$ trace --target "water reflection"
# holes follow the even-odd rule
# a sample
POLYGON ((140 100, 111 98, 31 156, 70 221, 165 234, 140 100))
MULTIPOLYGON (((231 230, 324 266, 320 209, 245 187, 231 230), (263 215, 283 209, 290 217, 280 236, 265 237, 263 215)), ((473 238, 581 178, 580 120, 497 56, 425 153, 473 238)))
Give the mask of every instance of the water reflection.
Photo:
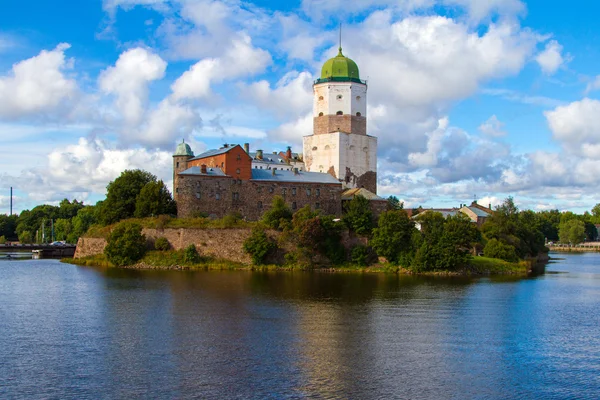
POLYGON ((600 391, 600 256, 572 259, 550 266, 549 274, 527 279, 430 278, 377 274, 284 273, 147 271, 81 268, 46 260, 0 263, 0 388, 9 388, 1 397, 86 398, 147 398, 441 398, 590 397, 600 391))

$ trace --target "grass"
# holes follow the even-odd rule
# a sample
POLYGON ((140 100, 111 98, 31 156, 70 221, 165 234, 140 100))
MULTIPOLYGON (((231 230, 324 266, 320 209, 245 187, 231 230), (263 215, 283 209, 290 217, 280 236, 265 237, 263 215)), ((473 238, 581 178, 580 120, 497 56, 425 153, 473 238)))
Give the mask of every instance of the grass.
MULTIPOLYGON (((231 215, 226 216, 220 219, 198 218, 175 218, 163 215, 163 216, 144 218, 133 218, 120 221, 119 223, 126 222, 131 222, 140 224, 143 228, 154 229, 178 229, 183 228, 194 229, 219 229, 252 228, 261 223, 259 222, 249 221, 245 221, 231 215)), ((107 239, 110 233, 118 223, 110 225, 106 226, 92 225, 83 237, 98 238, 103 238, 107 239)))
POLYGON ((472 272, 479 274, 526 274, 530 268, 530 263, 526 261, 510 262, 498 259, 483 257, 473 257, 470 262, 469 266, 472 272))

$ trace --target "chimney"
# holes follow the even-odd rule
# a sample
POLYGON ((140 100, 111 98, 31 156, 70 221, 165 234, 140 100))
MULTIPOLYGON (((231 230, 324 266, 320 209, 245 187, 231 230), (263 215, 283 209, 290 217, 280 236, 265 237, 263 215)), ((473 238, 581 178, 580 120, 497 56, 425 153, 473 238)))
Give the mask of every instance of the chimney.
POLYGON ((290 160, 291 160, 292 156, 291 146, 287 146, 286 155, 287 159, 290 160))
POLYGON ((276 169, 272 169, 272 175, 275 176, 276 174, 276 169))
POLYGON ((492 209, 492 207, 491 203, 489 203, 489 207, 487 208, 492 209))
POLYGON ((263 158, 263 150, 258 149, 256 153, 256 157, 258 160, 262 160, 263 158))
POLYGON ((201 172, 202 174, 206 174, 207 172, 207 166, 206 164, 202 164, 201 167, 201 172))
POLYGON ((225 143, 223 146, 223 148, 228 148, 229 146, 229 144, 225 143))
POLYGON ((244 149, 247 154, 249 154, 249 149, 250 151, 249 144, 250 143, 244 143, 244 149))
POLYGON ((298 168, 295 168, 293 169, 294 175, 298 175, 298 168))

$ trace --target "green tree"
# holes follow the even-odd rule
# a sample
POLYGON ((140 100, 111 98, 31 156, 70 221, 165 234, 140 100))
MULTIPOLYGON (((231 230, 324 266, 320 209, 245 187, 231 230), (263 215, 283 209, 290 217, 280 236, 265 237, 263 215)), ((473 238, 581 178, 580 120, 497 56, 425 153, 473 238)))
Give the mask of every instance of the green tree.
POLYGON ((485 257, 501 259, 506 261, 513 262, 517 261, 518 259, 514 246, 506 244, 496 239, 490 239, 486 244, 483 251, 485 257))
POLYGON ((373 227, 373 214, 370 205, 370 201, 362 195, 357 195, 351 200, 344 205, 345 213, 343 219, 348 228, 359 235, 370 235, 373 227))
POLYGON ((569 243, 575 245, 580 243, 584 241, 585 237, 585 224, 581 221, 577 219, 567 219, 559 225, 559 238, 562 243, 569 243))
POLYGON ((405 210, 393 210, 382 213, 379 218, 377 228, 373 229, 373 235, 370 244, 378 255, 385 257, 388 261, 395 264, 399 262, 403 254, 408 254, 411 250, 411 241, 412 235, 415 230, 413 221, 409 217, 405 210))
POLYGON ((97 215, 99 208, 99 205, 94 206, 86 206, 78 211, 76 216, 71 220, 72 228, 72 233, 68 236, 67 241, 74 244, 77 243, 78 238, 84 235, 92 225, 97 223, 98 219, 97 215))
POLYGON ((387 211, 400 210, 402 210, 404 206, 404 203, 399 200, 396 196, 389 196, 387 200, 387 211))
POLYGON ((104 253, 109 261, 116 266, 124 266, 131 265, 140 260, 146 252, 146 237, 142 233, 142 226, 136 223, 128 222, 124 222, 117 225, 110 234, 105 248, 104 253))
POLYGON ((291 209, 285 204, 285 200, 280 196, 274 196, 270 209, 266 211, 263 215, 262 220, 268 227, 275 229, 280 229, 281 221, 291 221, 293 215, 291 209))
POLYGON ((600 224, 600 203, 598 203, 592 208, 591 212, 592 216, 592 220, 591 222, 595 224, 600 224))
POLYGON ((109 183, 107 187, 107 196, 101 206, 100 220, 103 224, 108 225, 124 219, 133 217, 136 209, 136 203, 139 195, 145 185, 151 182, 156 182, 156 177, 148 172, 140 170, 125 170, 119 177, 109 183))
POLYGON ((18 215, 0 215, 0 235, 3 236, 8 240, 16 240, 18 236, 17 235, 16 228, 18 220, 18 215))
POLYGON ((151 181, 144 185, 136 199, 134 216, 139 218, 162 215, 175 215, 177 212, 176 204, 171 195, 171 194, 162 180, 157 181, 151 181))
POLYGON ((267 235, 263 228, 253 228, 250 236, 243 242, 243 250, 251 256, 254 265, 262 265, 265 261, 269 254, 277 248, 277 246, 273 240, 269 237, 267 235))
POLYGON ((66 241, 69 236, 72 232, 72 224, 70 219, 59 218, 54 222, 55 240, 62 241, 66 241))

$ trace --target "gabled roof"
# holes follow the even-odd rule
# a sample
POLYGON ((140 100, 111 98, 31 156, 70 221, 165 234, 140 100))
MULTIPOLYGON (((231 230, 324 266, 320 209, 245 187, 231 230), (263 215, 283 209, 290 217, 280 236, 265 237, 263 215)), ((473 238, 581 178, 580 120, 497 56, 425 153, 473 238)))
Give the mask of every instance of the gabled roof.
POLYGON ((491 216, 491 213, 482 209, 484 207, 476 207, 472 205, 470 206, 464 206, 471 211, 478 217, 487 217, 491 216))
POLYGON ((276 170, 273 176, 273 170, 261 169, 252 169, 252 180, 259 181, 285 182, 302 183, 308 183, 341 184, 338 180, 331 175, 326 173, 299 171, 295 174, 294 171, 282 170, 276 170))
POLYGON ((210 157, 219 155, 224 154, 238 147, 243 150, 243 148, 239 145, 235 145, 224 148, 216 149, 214 149, 210 150, 198 155, 191 160, 195 160, 210 157))
POLYGON ((360 195, 364 197, 369 200, 376 201, 388 201, 381 197, 380 197, 364 188, 351 188, 353 189, 348 189, 343 192, 341 196, 341 200, 352 200, 355 196, 360 195))

